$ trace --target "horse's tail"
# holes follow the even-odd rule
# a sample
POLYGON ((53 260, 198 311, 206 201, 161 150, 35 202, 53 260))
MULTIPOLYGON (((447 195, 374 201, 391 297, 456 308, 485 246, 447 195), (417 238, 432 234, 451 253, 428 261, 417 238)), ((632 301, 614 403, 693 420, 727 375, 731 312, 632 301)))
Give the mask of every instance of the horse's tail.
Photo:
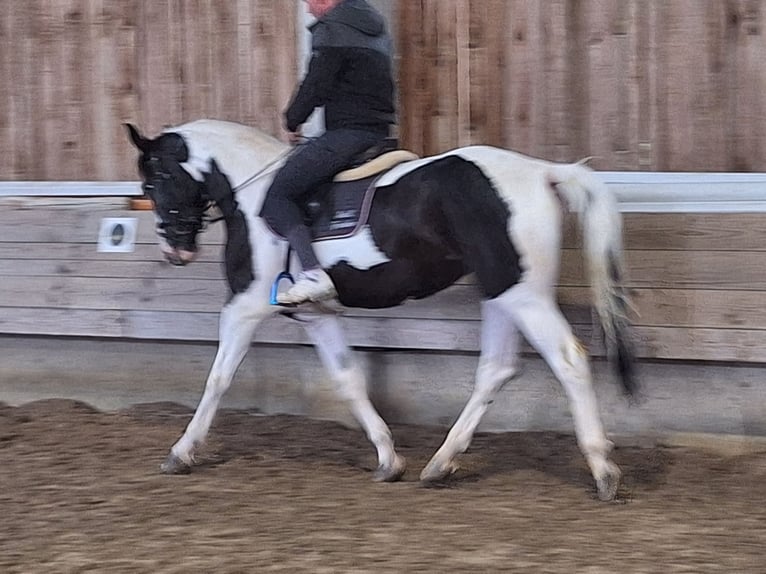
POLYGON ((595 307, 603 330, 608 358, 612 363, 626 393, 632 397, 637 390, 634 356, 630 334, 630 323, 628 316, 629 301, 623 282, 622 220, 614 196, 591 169, 579 163, 570 165, 553 167, 549 175, 550 182, 557 195, 562 198, 571 210, 577 213, 583 234, 585 258, 595 307))

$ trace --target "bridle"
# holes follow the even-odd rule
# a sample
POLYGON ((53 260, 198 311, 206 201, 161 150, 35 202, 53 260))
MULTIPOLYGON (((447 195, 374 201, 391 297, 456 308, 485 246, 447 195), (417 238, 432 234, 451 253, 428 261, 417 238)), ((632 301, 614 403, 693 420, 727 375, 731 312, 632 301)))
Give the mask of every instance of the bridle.
MULTIPOLYGON (((195 205, 189 205, 187 209, 182 210, 177 208, 168 210, 169 221, 159 220, 158 229, 166 239, 171 234, 176 241, 179 237, 184 240, 190 236, 194 236, 205 231, 209 225, 225 219, 224 215, 219 208, 216 201, 205 196, 204 190, 200 190, 199 199, 206 202, 200 208, 194 209, 195 205), (172 230, 169 235, 168 230, 172 230)), ((293 146, 268 163, 231 190, 234 194, 248 187, 258 180, 272 172, 297 150, 299 146, 293 146)), ((160 158, 150 155, 147 161, 153 175, 152 180, 169 181, 173 178, 171 173, 165 169, 160 158)), ((143 186, 149 196, 156 186, 148 181, 143 186)), ((203 183, 195 181, 198 186, 202 187, 203 183)))

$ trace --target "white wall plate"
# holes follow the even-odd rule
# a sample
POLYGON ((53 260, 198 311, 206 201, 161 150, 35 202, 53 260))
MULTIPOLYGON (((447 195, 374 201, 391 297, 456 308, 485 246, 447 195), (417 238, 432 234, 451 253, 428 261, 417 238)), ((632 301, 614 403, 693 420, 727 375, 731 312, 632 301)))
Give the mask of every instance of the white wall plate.
POLYGON ((113 218, 102 218, 98 238, 98 252, 121 252, 125 253, 134 251, 137 228, 137 218, 129 217, 117 217, 113 218))

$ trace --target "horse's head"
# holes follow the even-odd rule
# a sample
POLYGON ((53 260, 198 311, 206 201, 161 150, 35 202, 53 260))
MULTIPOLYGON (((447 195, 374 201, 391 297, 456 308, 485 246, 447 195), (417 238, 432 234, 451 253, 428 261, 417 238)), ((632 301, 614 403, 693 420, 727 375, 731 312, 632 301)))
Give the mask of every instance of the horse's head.
POLYGON ((189 152, 183 137, 176 133, 164 133, 154 139, 144 138, 132 124, 126 124, 131 140, 141 153, 138 159, 138 170, 143 180, 142 187, 145 194, 152 200, 157 221, 157 232, 160 239, 160 246, 167 260, 174 265, 184 265, 194 260, 198 251, 197 236, 204 226, 205 220, 205 213, 209 205, 204 182, 197 181, 182 165, 189 160, 189 152))

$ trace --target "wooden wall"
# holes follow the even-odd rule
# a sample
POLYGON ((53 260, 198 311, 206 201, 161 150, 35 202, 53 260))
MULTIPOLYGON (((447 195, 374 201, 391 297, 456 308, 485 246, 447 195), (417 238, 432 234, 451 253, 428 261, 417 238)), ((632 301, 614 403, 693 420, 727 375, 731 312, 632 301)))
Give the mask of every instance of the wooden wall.
POLYGON ((280 113, 291 94, 297 73, 296 10, 304 8, 297 1, 273 0, 4 0, 0 16, 0 149, 0 180, 136 180, 135 155, 120 124, 130 120, 151 134, 163 127, 202 117, 234 120, 255 125, 276 135, 280 131, 280 113))
MULTIPOLYGON (((70 206, 3 204, 0 213, 0 334, 80 336, 114 338, 213 341, 217 340, 217 315, 228 293, 221 276, 220 255, 223 234, 219 223, 203 235, 205 248, 199 261, 182 269, 163 263, 156 245, 151 212, 128 212, 116 205, 76 202, 70 206), (133 216, 139 219, 138 245, 134 253, 97 253, 95 244, 102 216, 133 216)), ((648 358, 751 362, 766 363, 766 231, 762 214, 664 214, 625 214, 627 269, 639 315, 635 322, 639 355, 648 358)), ((427 300, 407 304, 388 311, 349 311, 345 319, 351 341, 360 347, 475 352, 479 346, 478 298, 469 277, 458 285, 427 300)), ((559 293, 566 315, 594 354, 602 353, 598 337, 593 338, 587 286, 573 221, 568 219, 559 293)), ((255 341, 278 343, 308 343, 300 327, 288 319, 274 318, 261 329, 255 341)))
MULTIPOLYGON (((397 41, 402 141, 408 147, 425 154, 476 142, 501 145, 553 160, 571 160, 593 155, 597 170, 766 171, 766 41, 763 0, 375 0, 391 18, 397 41)), ((280 117, 297 77, 297 14, 305 8, 292 0, 6 0, 0 13, 0 151, 0 180, 135 180, 134 159, 120 124, 131 120, 152 134, 165 125, 206 116, 242 121, 278 134, 280 117)))
POLYGON ((402 101, 401 138, 415 151, 433 153, 468 143, 492 143, 553 160, 566 162, 593 155, 596 169, 668 171, 766 171, 766 3, 761 0, 410 0, 399 3, 400 88, 402 101))

